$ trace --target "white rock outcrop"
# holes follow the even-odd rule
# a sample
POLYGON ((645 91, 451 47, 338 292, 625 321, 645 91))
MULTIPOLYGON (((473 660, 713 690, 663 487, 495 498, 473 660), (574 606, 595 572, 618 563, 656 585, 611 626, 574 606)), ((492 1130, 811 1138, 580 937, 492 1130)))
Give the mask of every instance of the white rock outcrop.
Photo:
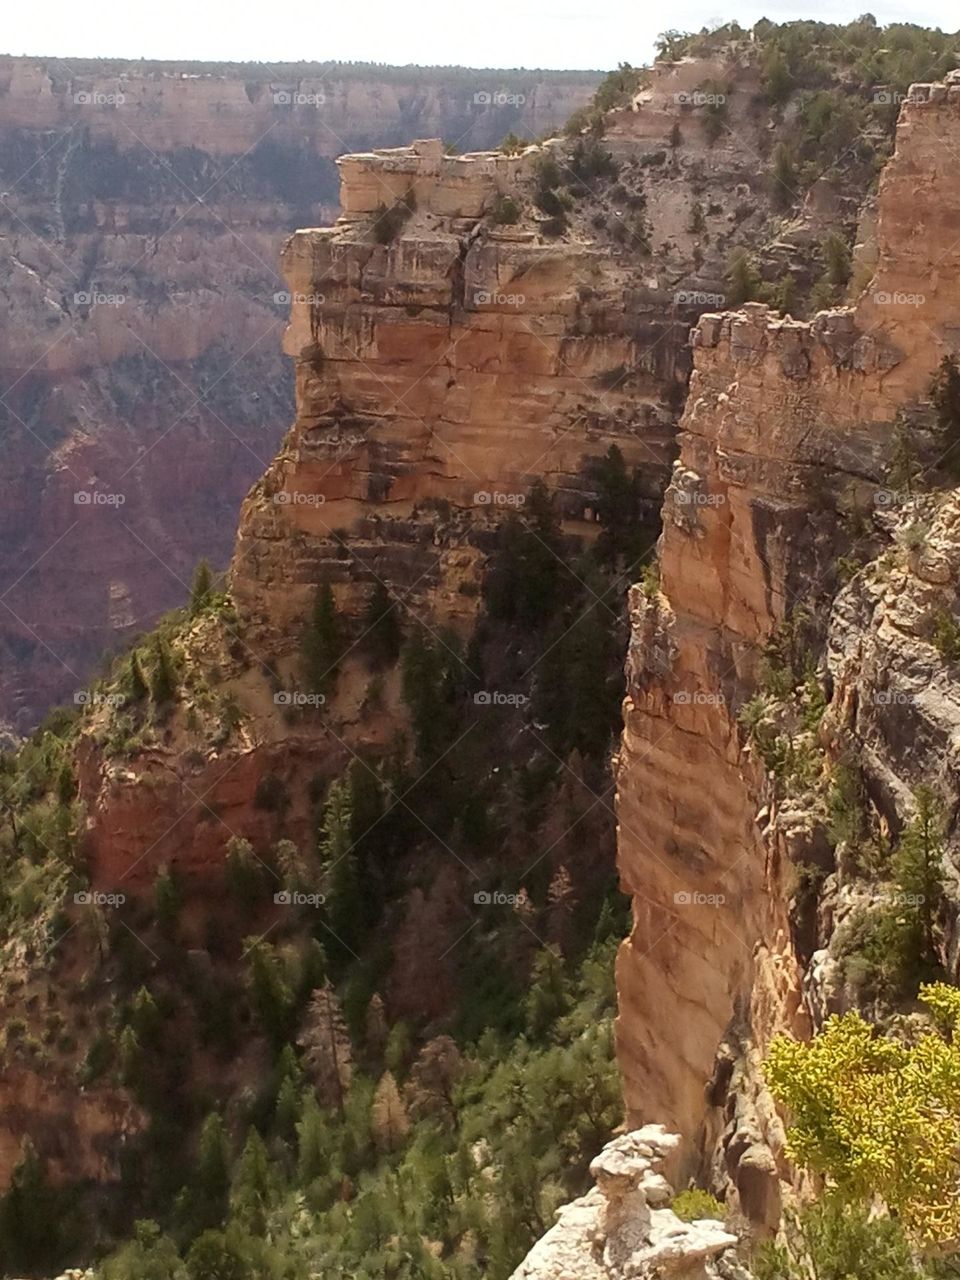
POLYGON ((658 1125, 649 1125, 613 1140, 594 1160, 589 1168, 597 1184, 589 1193, 559 1210, 556 1225, 536 1244, 510 1280, 649 1280, 667 1276, 678 1280, 719 1280, 724 1274, 714 1263, 738 1242, 716 1219, 684 1222, 668 1207, 674 1192, 661 1171, 664 1163, 678 1147, 681 1139, 658 1125))

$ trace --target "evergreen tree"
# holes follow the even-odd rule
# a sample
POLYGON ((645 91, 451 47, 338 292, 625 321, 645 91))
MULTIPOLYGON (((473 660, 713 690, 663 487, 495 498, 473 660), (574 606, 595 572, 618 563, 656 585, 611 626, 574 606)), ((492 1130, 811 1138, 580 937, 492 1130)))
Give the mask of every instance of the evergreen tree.
POLYGON ((324 1119, 314 1094, 311 1090, 306 1095, 303 1102, 301 1117, 296 1127, 298 1140, 298 1178, 301 1186, 306 1186, 327 1172, 330 1164, 331 1144, 324 1119))
POLYGON ((189 607, 189 616, 195 619, 208 607, 213 595, 213 578, 209 564, 206 559, 201 559, 196 568, 192 582, 189 607))
POLYGON ((384 1003, 379 993, 374 993, 369 1003, 365 1018, 365 1043, 367 1051, 376 1061, 380 1060, 385 1050, 389 1032, 384 1003))
POLYGON ((782 142, 775 148, 772 181, 773 200, 779 210, 786 210, 792 207, 797 197, 797 189, 798 177, 790 149, 782 142))
POLYGON ((382 1076, 375 1092, 371 1114, 371 1126, 375 1144, 381 1152, 391 1152, 397 1150, 403 1143, 410 1131, 410 1121, 400 1096, 396 1081, 391 1072, 387 1071, 382 1076))
POLYGON ((197 1145, 195 1178, 197 1198, 196 1204, 198 1223, 203 1227, 213 1227, 222 1221, 227 1209, 230 1175, 229 1145, 223 1120, 219 1113, 211 1112, 206 1118, 201 1129, 197 1145))
POLYGON ((852 267, 850 250, 844 238, 833 231, 822 243, 822 253, 825 265, 825 278, 838 294, 849 282, 852 267))
POLYGON ((307 1070, 324 1105, 336 1108, 342 1115, 353 1074, 352 1049, 339 1001, 329 981, 312 995, 298 1042, 303 1050, 307 1070))
POLYGON ((952 478, 960 478, 960 408, 960 365, 955 355, 943 357, 932 388, 932 398, 936 409, 941 435, 941 446, 945 452, 939 463, 952 478))
POLYGON ((903 834, 894 858, 893 867, 897 888, 902 900, 896 907, 897 914, 906 914, 908 921, 908 946, 917 970, 936 970, 938 966, 938 952, 935 932, 937 919, 944 899, 945 889, 943 826, 942 808, 935 794, 929 787, 923 786, 915 794, 916 816, 903 834))
POLYGON ((174 874, 165 864, 158 869, 154 884, 154 905, 158 926, 165 936, 170 936, 175 926, 181 903, 181 893, 174 874))
POLYGON ((324 694, 332 688, 344 649, 342 628, 332 589, 327 582, 317 587, 305 630, 302 647, 304 680, 307 690, 314 694, 324 694))
POLYGON ((155 1049, 160 1043, 163 1019, 153 997, 146 987, 141 986, 135 996, 132 1005, 130 1023, 141 1044, 155 1049))
POLYGON ((363 617, 362 626, 365 647, 375 666, 384 666, 394 663, 399 656, 402 644, 402 629, 397 605, 393 601, 385 584, 379 578, 374 585, 363 617))
POLYGON ((148 693, 148 686, 143 671, 138 651, 134 650, 130 656, 129 681, 130 699, 135 703, 140 703, 145 699, 148 693))
POLYGON ((282 1080, 277 1096, 274 1111, 274 1129, 278 1136, 285 1141, 292 1141, 296 1131, 296 1125, 300 1110, 300 1095, 294 1079, 286 1075, 282 1080))
POLYGON ((231 1209, 245 1228, 255 1235, 262 1236, 266 1232, 271 1190, 271 1176, 269 1158, 263 1141, 256 1129, 251 1128, 234 1172, 230 1194, 231 1209))
POLYGON ((153 645, 153 662, 151 684, 151 697, 156 706, 163 707, 173 702, 177 691, 177 677, 168 645, 160 636, 156 636, 153 645))
POLYGON ((560 865, 549 884, 547 918, 549 940, 557 947, 561 954, 565 954, 572 942, 572 928, 575 897, 572 880, 566 866, 560 865))
POLYGON ((36 1272, 51 1265, 61 1246, 59 1224, 55 1205, 56 1197, 49 1185, 44 1165, 28 1136, 23 1142, 20 1159, 13 1172, 9 1188, 0 1202, 0 1261, 4 1267, 19 1271, 36 1272))
POLYGON ((276 1046, 282 1045, 288 1038, 292 1024, 294 1009, 293 996, 274 949, 267 942, 257 939, 249 946, 250 974, 250 995, 254 1011, 265 1033, 276 1046))
POLYGON ((754 262, 748 253, 742 249, 735 252, 731 259, 727 274, 728 290, 727 302, 732 307, 738 307, 744 302, 756 300, 759 295, 761 280, 754 262))
POLYGON ((561 955, 555 947, 549 946, 542 949, 537 955, 531 975, 525 1010, 528 1035, 535 1039, 540 1039, 566 1010, 569 1004, 569 991, 561 955))

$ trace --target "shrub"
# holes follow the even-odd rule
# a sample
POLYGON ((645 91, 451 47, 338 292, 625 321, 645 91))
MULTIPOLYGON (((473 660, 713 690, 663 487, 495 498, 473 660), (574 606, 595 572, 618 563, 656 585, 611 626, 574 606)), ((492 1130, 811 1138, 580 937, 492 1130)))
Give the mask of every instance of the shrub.
POLYGON ((416 198, 414 190, 410 188, 405 195, 389 206, 381 203, 376 210, 372 229, 374 237, 380 245, 388 245, 396 239, 416 208, 416 198))
POLYGON ((520 221, 520 210, 513 198, 508 195, 498 194, 491 210, 491 217, 493 222, 498 225, 513 225, 520 221))
POLYGON ((724 1205, 711 1194, 698 1188, 691 1188, 678 1193, 671 1204, 673 1211, 682 1221, 689 1222, 705 1218, 724 1219, 726 1212, 724 1205))

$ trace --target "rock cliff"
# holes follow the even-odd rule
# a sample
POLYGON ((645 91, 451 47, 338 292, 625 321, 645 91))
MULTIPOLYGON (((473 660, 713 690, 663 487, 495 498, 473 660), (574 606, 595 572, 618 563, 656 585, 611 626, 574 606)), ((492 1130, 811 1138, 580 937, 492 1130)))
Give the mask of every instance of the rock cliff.
POLYGON ((258 67, 71 62, 0 57, 0 235, 9 268, 0 287, 0 432, 3 442, 0 656, 0 719, 28 731, 49 707, 85 687, 99 655, 124 643, 178 601, 195 562, 206 554, 222 569, 229 559, 240 500, 272 457, 293 410, 278 342, 290 303, 276 269, 281 243, 294 227, 327 222, 337 214, 336 155, 374 145, 401 144, 429 130, 460 146, 494 145, 510 128, 525 136, 557 127, 591 96, 597 77, 586 74, 400 70, 312 65, 258 67), (77 506, 77 494, 104 498, 77 506))
POLYGON ((619 860, 624 885, 634 898, 634 925, 619 959, 619 1053, 629 1118, 654 1114, 685 1135, 688 1171, 699 1166, 736 1193, 749 1216, 772 1227, 779 1218, 778 1178, 785 1174, 780 1122, 757 1080, 756 1063, 773 1033, 786 1029, 800 1035, 837 1004, 805 990, 805 969, 818 945, 827 956, 834 916, 828 911, 808 930, 798 920, 798 873, 819 866, 828 901, 843 883, 811 795, 798 799, 746 740, 742 710, 762 686, 758 669, 769 641, 804 617, 817 632, 830 704, 820 736, 827 755, 810 764, 810 786, 845 747, 862 765, 866 788, 893 830, 910 814, 910 791, 925 773, 956 795, 949 745, 957 729, 949 670, 931 641, 932 613, 955 608, 954 500, 941 507, 916 553, 890 551, 891 510, 907 500, 884 485, 900 426, 930 429, 929 390, 942 357, 957 353, 960 319, 956 301, 960 264, 954 226, 960 197, 948 158, 960 135, 960 81, 914 87, 901 113, 895 152, 879 183, 877 272, 855 307, 826 312, 803 324, 754 304, 732 314, 702 317, 694 333, 694 368, 680 430, 680 455, 665 497, 659 590, 634 588, 624 733, 618 763, 619 860), (882 556, 843 588, 842 557, 872 558, 882 556), (888 682, 911 700, 893 711, 871 692, 888 682))

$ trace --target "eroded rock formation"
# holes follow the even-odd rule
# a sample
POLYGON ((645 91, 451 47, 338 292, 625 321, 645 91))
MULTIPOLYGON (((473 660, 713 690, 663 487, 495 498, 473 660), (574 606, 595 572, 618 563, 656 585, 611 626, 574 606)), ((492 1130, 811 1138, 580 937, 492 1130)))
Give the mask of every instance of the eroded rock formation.
POLYGON ((715 1219, 681 1221, 669 1206, 674 1192, 663 1172, 664 1165, 674 1156, 681 1140, 658 1125, 649 1125, 613 1140, 592 1162, 589 1171, 597 1184, 588 1194, 559 1210, 557 1223, 537 1244, 513 1275, 512 1280, 645 1280, 668 1275, 679 1280, 715 1280, 744 1275, 732 1257, 722 1257, 738 1240, 715 1219))
MULTIPOLYGON (((852 548, 851 517, 860 508, 884 511, 883 477, 892 453, 898 416, 922 416, 936 366, 960 343, 960 250, 954 230, 960 196, 949 157, 960 135, 960 84, 914 87, 901 115, 895 155, 880 181, 877 272, 857 307, 822 313, 811 323, 799 323, 759 305, 701 319, 694 335, 694 369, 680 431, 680 457, 665 498, 660 591, 634 589, 624 734, 618 764, 621 875, 634 900, 634 926, 619 958, 619 1054, 630 1120, 654 1113, 686 1138, 686 1168, 705 1167, 737 1193, 750 1218, 773 1226, 779 1218, 778 1175, 784 1175, 781 1124, 758 1081, 757 1062, 772 1034, 784 1029, 800 1034, 825 1012, 822 1000, 804 1000, 803 967, 810 959, 790 912, 798 864, 826 861, 822 828, 808 812, 777 800, 772 780, 738 725, 738 711, 758 690, 758 663, 764 643, 798 606, 823 614, 841 585, 836 561, 852 548)), ((834 693, 825 723, 849 736, 893 826, 901 822, 910 790, 925 772, 955 785, 947 761, 956 721, 940 656, 930 642, 930 610, 938 601, 953 606, 952 502, 936 518, 934 540, 889 578, 879 568, 861 574, 837 599, 829 634, 834 693), (880 678, 928 689, 910 712, 890 716, 867 693, 880 678)))

